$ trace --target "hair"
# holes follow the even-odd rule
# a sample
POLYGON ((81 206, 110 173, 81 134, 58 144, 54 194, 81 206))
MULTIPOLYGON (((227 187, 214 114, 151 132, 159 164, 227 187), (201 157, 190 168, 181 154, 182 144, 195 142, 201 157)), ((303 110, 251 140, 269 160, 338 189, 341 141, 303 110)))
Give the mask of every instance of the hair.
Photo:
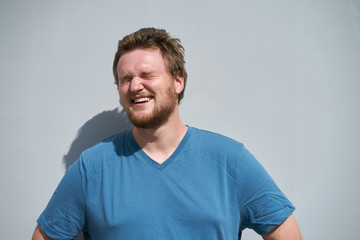
POLYGON ((182 92, 178 94, 178 104, 184 96, 184 94, 187 78, 187 73, 185 67, 184 52, 185 50, 181 43, 180 39, 171 37, 168 32, 163 29, 149 28, 143 28, 139 30, 126 36, 118 42, 118 48, 114 58, 113 67, 113 72, 115 80, 115 84, 119 87, 119 81, 117 73, 117 66, 120 59, 123 54, 130 52, 137 49, 159 49, 161 53, 168 71, 170 75, 174 78, 181 77, 184 79, 184 88, 182 92))

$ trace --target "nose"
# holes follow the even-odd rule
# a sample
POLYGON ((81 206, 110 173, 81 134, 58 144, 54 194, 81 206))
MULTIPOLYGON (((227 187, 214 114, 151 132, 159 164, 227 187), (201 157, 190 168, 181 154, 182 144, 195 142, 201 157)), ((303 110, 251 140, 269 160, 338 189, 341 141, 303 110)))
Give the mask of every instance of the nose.
POLYGON ((139 77, 135 77, 131 80, 130 85, 130 91, 132 92, 136 92, 140 91, 144 88, 142 84, 142 79, 139 77))

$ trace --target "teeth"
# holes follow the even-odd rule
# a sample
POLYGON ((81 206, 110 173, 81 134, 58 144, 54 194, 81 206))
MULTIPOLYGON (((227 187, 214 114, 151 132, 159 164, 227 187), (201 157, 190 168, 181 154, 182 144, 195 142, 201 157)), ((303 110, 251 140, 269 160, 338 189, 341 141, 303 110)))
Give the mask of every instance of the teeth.
POLYGON ((150 98, 148 97, 142 97, 144 98, 139 98, 134 100, 135 103, 138 103, 150 101, 150 98))

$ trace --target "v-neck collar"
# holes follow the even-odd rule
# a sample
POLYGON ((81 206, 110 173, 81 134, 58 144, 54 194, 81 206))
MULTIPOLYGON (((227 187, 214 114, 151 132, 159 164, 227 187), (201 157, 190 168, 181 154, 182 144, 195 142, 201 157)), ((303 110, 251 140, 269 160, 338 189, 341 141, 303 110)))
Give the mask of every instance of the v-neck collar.
POLYGON ((132 129, 127 131, 127 136, 130 141, 131 148, 133 148, 133 152, 135 156, 136 157, 153 166, 161 170, 165 168, 171 164, 176 158, 178 154, 183 148, 186 144, 189 138, 193 131, 192 127, 186 126, 188 127, 186 133, 181 141, 175 150, 168 159, 167 159, 162 163, 161 164, 157 162, 147 155, 143 150, 138 144, 135 139, 132 133, 132 129))

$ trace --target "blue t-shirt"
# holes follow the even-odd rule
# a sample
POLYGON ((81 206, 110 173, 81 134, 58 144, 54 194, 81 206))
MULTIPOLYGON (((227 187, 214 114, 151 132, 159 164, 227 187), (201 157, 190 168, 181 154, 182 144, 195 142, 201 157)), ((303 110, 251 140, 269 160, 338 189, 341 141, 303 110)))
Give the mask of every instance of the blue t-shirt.
POLYGON ((72 239, 83 231, 86 239, 102 239, 151 240, 174 239, 233 240, 241 238, 241 231, 246 228, 252 228, 259 234, 266 233, 283 222, 294 210, 293 206, 278 188, 274 182, 257 160, 246 150, 242 144, 221 135, 189 127, 188 131, 175 151, 164 163, 160 164, 150 158, 139 146, 133 137, 131 130, 121 133, 106 140, 83 152, 79 159, 69 168, 53 195, 48 205, 38 220, 38 224, 47 235, 54 239, 72 239))

